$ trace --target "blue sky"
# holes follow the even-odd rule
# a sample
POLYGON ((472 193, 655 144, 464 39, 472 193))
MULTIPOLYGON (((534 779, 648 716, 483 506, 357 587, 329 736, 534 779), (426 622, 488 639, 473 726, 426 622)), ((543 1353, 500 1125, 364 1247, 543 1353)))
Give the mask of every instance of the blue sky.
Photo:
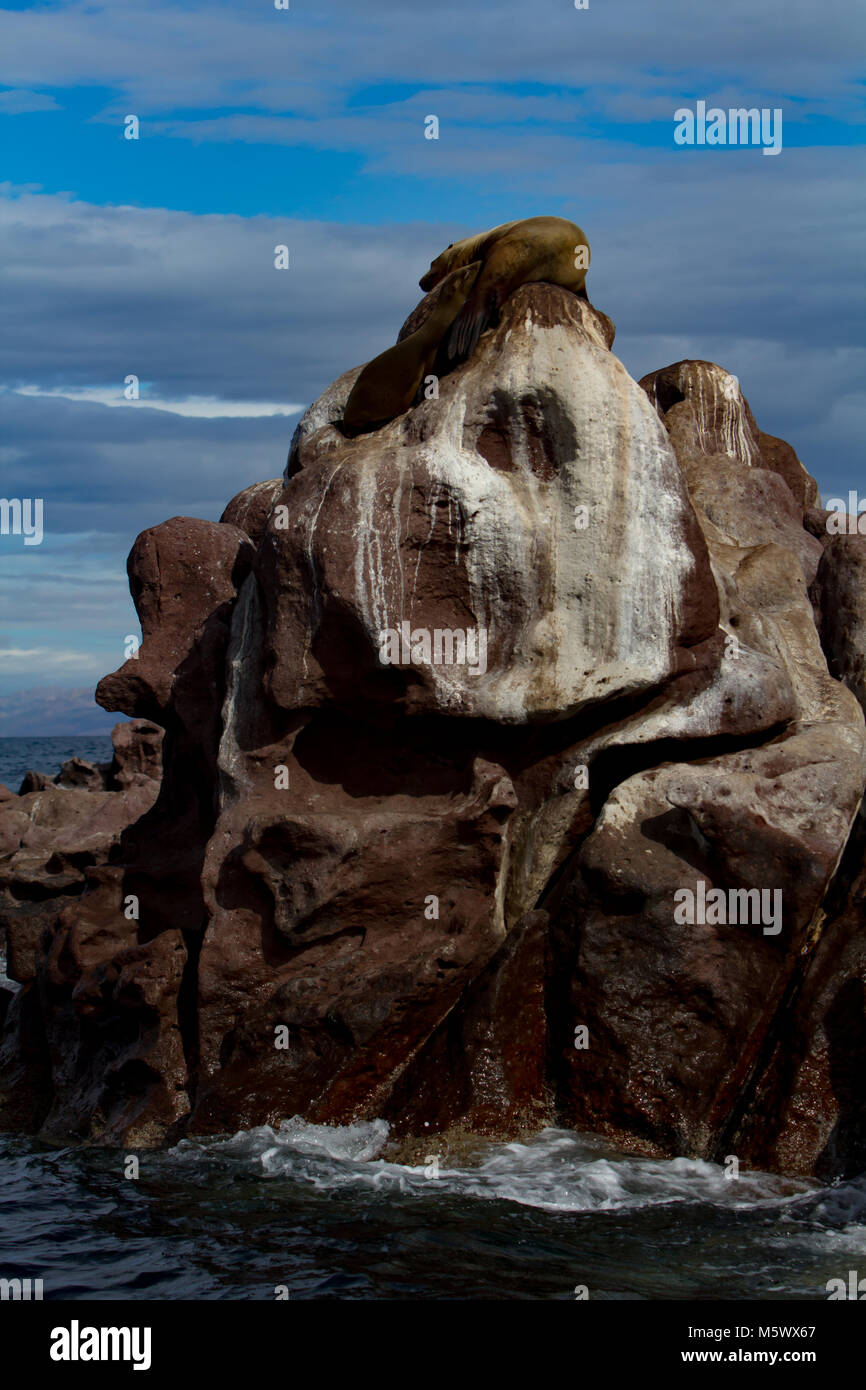
POLYGON ((737 374, 761 427, 789 439, 828 495, 864 488, 864 86, 860 73, 866 17, 854 0, 704 6, 687 0, 594 0, 581 12, 568 0, 463 4, 293 0, 285 12, 262 0, 239 3, 11 3, 0 11, 0 314, 0 497, 44 497, 46 540, 37 548, 0 535, 0 733, 15 731, 2 709, 39 708, 40 689, 85 688, 122 662, 124 636, 138 630, 124 575, 126 555, 138 531, 178 513, 217 519, 226 501, 250 481, 279 475, 299 411, 337 375, 386 347, 419 297, 418 278, 446 242, 499 221, 546 212, 572 217, 587 231, 592 249, 589 295, 618 324, 615 350, 635 377, 687 355, 715 360, 737 374), (673 111, 701 99, 712 105, 782 108, 784 150, 775 158, 754 149, 676 148, 673 111), (132 372, 142 380, 142 403, 123 403, 123 381, 132 372), (274 244, 290 246, 291 270, 273 270, 274 244), (439 116, 440 140, 424 140, 424 116, 439 116), (126 115, 140 118, 140 140, 123 140, 126 115))

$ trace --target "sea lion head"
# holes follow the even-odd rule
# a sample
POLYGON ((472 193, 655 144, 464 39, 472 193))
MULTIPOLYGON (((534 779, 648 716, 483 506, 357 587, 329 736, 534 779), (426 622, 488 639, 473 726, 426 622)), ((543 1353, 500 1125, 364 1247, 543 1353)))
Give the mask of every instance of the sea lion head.
POLYGON ((463 301, 472 289, 482 267, 482 261, 478 259, 466 265, 458 267, 446 273, 442 278, 448 281, 447 285, 443 284, 441 294, 441 303, 447 303, 450 308, 461 307, 463 301))
POLYGON ((432 261, 429 271, 419 280, 419 287, 426 291, 431 290, 453 267, 452 261, 449 255, 455 245, 452 243, 432 261))

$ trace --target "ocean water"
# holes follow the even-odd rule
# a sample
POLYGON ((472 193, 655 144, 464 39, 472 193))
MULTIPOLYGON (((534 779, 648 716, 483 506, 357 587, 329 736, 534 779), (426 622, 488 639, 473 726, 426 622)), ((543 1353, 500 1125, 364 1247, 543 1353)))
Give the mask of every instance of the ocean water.
POLYGON ((6 737, 0 738, 0 783, 17 793, 25 773, 29 770, 55 775, 66 760, 76 756, 91 762, 106 762, 112 759, 113 749, 110 735, 82 735, 74 736, 25 737, 21 738, 6 737))
POLYGON ((124 1178, 125 1154, 103 1150, 49 1150, 28 1140, 0 1137, 0 1276, 43 1278, 45 1298, 273 1300, 281 1288, 293 1299, 574 1299, 577 1286, 586 1285, 592 1300, 826 1300, 828 1279, 843 1277, 866 1261, 866 1178, 829 1187, 745 1171, 733 1182, 715 1165, 689 1160, 656 1161, 623 1155, 597 1139, 549 1128, 528 1143, 484 1144, 459 1166, 401 1166, 381 1157, 388 1130, 384 1121, 339 1128, 312 1125, 298 1119, 204 1142, 185 1141, 170 1151, 141 1151, 138 1178, 124 1178))

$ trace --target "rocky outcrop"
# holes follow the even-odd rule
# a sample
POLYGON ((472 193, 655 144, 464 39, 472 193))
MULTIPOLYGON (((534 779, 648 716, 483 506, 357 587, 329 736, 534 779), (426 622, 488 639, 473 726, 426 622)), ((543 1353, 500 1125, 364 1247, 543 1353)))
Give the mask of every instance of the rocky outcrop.
POLYGON ((44 976, 46 935, 50 940, 65 909, 83 896, 120 847, 125 828, 146 814, 155 802, 160 788, 162 729, 145 719, 115 725, 112 736, 114 754, 111 762, 97 765, 75 757, 66 762, 55 777, 28 771, 17 794, 0 801, 0 941, 5 942, 6 972, 21 987, 6 998, 6 1030, 0 1049, 4 1080, 0 1121, 5 1126, 32 1128, 41 1125, 46 1110, 51 1068, 45 1038, 54 1021, 46 1017, 39 987, 44 976))
MULTIPOLYGON (((788 444, 760 432, 734 378, 713 363, 681 362, 634 383, 612 352, 613 324, 584 300, 540 282, 514 292, 470 359, 438 382, 438 392, 378 431, 348 440, 338 424, 360 367, 344 374, 303 415, 283 478, 253 485, 230 502, 219 525, 176 518, 137 540, 128 570, 144 636, 138 656, 99 684, 99 702, 165 727, 165 774, 157 800, 34 945, 29 1034, 6 1022, 6 1078, 28 1050, 41 1058, 41 1133, 132 1145, 302 1116, 332 1124, 383 1115, 406 1145, 449 1130, 511 1136, 553 1122, 589 1128, 644 1153, 726 1156, 787 1172, 847 1173, 862 1161, 859 1083, 840 1061, 845 1037, 861 1037, 863 913, 858 811, 866 779, 866 741, 856 665, 829 614, 858 614, 859 571, 819 540, 817 489, 788 444)), ((434 290, 403 326, 415 332, 436 302, 434 290)))
POLYGON ((866 710, 866 536, 853 531, 849 534, 832 535, 826 543, 821 558, 812 592, 813 601, 818 613, 818 624, 822 643, 831 673, 851 689, 866 710))
MULTIPOLYGON (((805 511, 817 507, 819 500, 817 485, 788 443, 759 429, 736 377, 710 361, 682 361, 647 375, 640 382, 668 428, 679 458, 702 459, 727 459, 730 465, 774 473, 784 481, 802 516, 805 511)), ((786 494, 776 491, 783 513, 791 511, 786 494)))
POLYGON ((253 484, 230 501, 220 518, 221 524, 229 524, 243 531, 256 546, 260 542, 271 511, 282 489, 281 479, 274 479, 253 484))

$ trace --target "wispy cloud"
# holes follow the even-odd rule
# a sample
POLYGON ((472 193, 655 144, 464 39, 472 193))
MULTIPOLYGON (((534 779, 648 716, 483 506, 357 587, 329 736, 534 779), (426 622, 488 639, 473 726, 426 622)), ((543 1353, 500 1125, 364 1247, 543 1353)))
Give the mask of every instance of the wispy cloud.
POLYGON ((62 109, 60 105, 50 93, 32 91, 22 88, 0 91, 0 114, 15 115, 37 112, 52 111, 58 111, 62 109))
POLYGON ((92 661, 92 656, 80 650, 58 650, 48 647, 37 647, 33 648, 3 648, 2 655, 4 662, 19 659, 29 659, 37 658, 50 665, 89 665, 92 661))
POLYGON ((14 388, 15 394, 31 397, 57 397, 72 401, 115 407, 126 407, 156 410, 193 419, 219 419, 223 418, 250 419, 298 414, 304 409, 304 405, 220 400, 216 397, 190 396, 180 400, 171 400, 149 395, 131 399, 115 389, 95 387, 67 388, 46 388, 31 385, 14 388))

